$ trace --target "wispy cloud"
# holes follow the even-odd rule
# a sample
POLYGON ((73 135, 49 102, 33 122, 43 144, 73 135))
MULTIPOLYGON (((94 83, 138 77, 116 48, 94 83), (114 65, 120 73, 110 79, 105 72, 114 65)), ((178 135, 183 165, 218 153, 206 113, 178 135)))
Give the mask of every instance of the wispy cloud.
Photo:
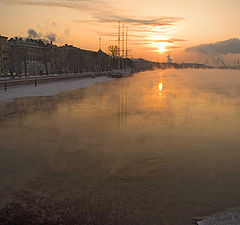
POLYGON ((163 40, 150 40, 153 42, 165 42, 169 43, 184 42, 188 40, 173 38, 169 38, 171 39, 163 40))
POLYGON ((124 16, 112 15, 102 15, 96 14, 94 18, 98 20, 97 21, 105 23, 113 23, 119 21, 123 22, 121 23, 129 24, 145 26, 170 26, 175 24, 184 18, 176 17, 169 17, 163 16, 158 18, 150 19, 141 19, 128 17, 124 16))
POLYGON ((1 1, 6 3, 11 4, 26 6, 34 6, 53 7, 58 7, 76 10, 87 10, 92 11, 94 8, 94 3, 98 4, 101 1, 97 0, 53 0, 51 1, 43 0, 2 0, 1 1))
MULTIPOLYGON (((44 0, 0 0, 6 3, 13 4, 29 6, 34 6, 55 7, 59 7, 77 10, 81 10, 83 11, 87 10, 92 16, 94 20, 89 20, 89 22, 93 22, 112 23, 119 21, 126 24, 143 25, 150 26, 148 25, 155 26, 171 26, 184 19, 180 17, 175 17, 161 16, 157 18, 145 18, 147 19, 136 18, 120 15, 123 13, 118 9, 116 9, 104 3, 104 7, 102 8, 103 0, 54 0, 50 1, 44 0)), ((76 22, 86 22, 86 20, 79 20, 76 22)))
POLYGON ((185 51, 189 52, 198 53, 215 56, 217 55, 236 54, 240 54, 240 39, 236 38, 232 38, 234 39, 230 39, 214 43, 207 44, 203 44, 185 49, 185 51))
MULTIPOLYGON (((155 50, 159 48, 159 44, 165 42, 166 50, 171 48, 178 47, 175 43, 181 42, 186 40, 174 38, 170 38, 171 33, 174 33, 175 28, 177 23, 184 19, 180 17, 171 17, 163 16, 156 18, 138 18, 120 15, 113 15, 110 13, 106 13, 102 14, 101 12, 97 12, 93 14, 93 19, 87 21, 79 20, 74 22, 84 23, 88 22, 95 23, 104 23, 115 24, 120 21, 123 24, 127 25, 129 28, 130 36, 129 38, 132 43, 139 45, 146 46, 150 47, 155 46, 155 50)), ((117 37, 117 33, 97 32, 103 36, 112 37, 117 37)), ((117 27, 115 27, 115 28, 117 32, 117 27)))
POLYGON ((150 39, 146 41, 146 40, 139 39, 134 41, 135 44, 140 44, 138 45, 147 44, 153 44, 153 46, 156 42, 156 44, 159 43, 164 43, 175 44, 179 42, 183 42, 187 40, 181 39, 170 38, 170 39, 163 40, 159 39, 160 40, 154 40, 150 39))

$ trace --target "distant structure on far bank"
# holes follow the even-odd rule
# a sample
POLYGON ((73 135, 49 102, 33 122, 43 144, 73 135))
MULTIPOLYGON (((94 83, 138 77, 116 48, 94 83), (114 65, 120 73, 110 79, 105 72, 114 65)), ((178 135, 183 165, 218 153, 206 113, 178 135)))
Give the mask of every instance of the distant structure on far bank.
POLYGON ((167 57, 167 63, 172 63, 173 59, 171 58, 170 51, 167 57))

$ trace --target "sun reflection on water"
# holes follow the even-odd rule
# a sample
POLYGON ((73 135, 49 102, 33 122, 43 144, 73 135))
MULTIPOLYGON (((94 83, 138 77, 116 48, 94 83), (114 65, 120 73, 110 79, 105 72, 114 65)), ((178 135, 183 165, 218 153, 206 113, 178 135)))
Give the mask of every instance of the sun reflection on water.
POLYGON ((159 87, 159 95, 161 96, 162 95, 163 87, 163 82, 159 82, 158 89, 159 87))

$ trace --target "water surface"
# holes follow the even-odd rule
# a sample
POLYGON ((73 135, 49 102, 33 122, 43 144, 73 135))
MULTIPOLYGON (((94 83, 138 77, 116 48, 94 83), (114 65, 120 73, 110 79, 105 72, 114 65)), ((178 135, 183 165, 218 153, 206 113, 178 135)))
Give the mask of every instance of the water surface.
POLYGON ((0 102, 0 192, 3 193, 0 200, 1 211, 0 220, 4 224, 10 224, 10 218, 14 221, 20 221, 24 219, 23 223, 48 224, 89 224, 122 224, 145 224, 180 225, 191 224, 193 217, 208 215, 227 208, 236 207, 240 205, 240 99, 240 72, 228 70, 156 70, 158 71, 140 73, 130 78, 111 81, 94 85, 88 88, 65 92, 54 96, 18 99, 13 102, 0 102))

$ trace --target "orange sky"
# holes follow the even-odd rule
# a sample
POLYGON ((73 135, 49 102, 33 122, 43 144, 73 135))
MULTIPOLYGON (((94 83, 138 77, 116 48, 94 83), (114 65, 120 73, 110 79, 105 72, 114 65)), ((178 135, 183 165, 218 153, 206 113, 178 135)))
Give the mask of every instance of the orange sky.
POLYGON ((239 15, 240 4, 240 0, 163 0, 117 0, 113 1, 107 0, 6 0, 0 0, 0 34, 7 36, 20 36, 27 37, 27 31, 31 29, 35 30, 39 37, 43 38, 50 34, 56 36, 56 44, 61 45, 66 43, 74 45, 84 49, 97 50, 99 37, 102 37, 102 50, 107 51, 107 46, 117 44, 117 21, 122 21, 125 25, 129 27, 129 54, 133 57, 141 57, 157 61, 164 61, 169 50, 174 60, 180 61, 187 60, 200 60, 205 57, 191 53, 183 52, 185 48, 200 44, 216 42, 239 37, 240 13, 239 15))

